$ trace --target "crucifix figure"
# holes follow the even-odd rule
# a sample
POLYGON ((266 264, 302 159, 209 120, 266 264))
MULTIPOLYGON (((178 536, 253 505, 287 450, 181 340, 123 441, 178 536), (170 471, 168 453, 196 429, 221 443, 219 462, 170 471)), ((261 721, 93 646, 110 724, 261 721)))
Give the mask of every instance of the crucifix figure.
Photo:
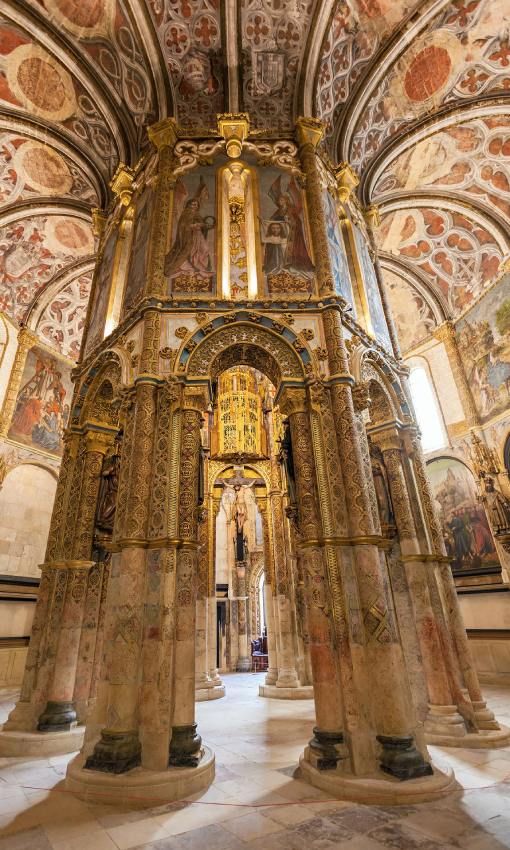
POLYGON ((255 485, 263 485, 265 482, 260 478, 248 478, 244 477, 244 468, 241 466, 234 466, 234 475, 229 479, 224 479, 221 483, 226 489, 230 490, 233 496, 232 501, 232 510, 231 517, 235 522, 235 534, 234 541, 236 561, 246 561, 247 547, 244 529, 248 513, 245 495, 245 488, 251 488, 255 485))

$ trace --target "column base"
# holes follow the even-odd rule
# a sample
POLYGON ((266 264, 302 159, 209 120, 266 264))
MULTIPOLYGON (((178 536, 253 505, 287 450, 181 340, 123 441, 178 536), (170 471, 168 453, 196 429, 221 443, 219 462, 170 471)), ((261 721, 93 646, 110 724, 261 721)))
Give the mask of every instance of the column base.
POLYGON ((200 688, 195 690, 195 701, 198 702, 218 699, 225 696, 225 684, 219 685, 213 685, 209 687, 205 688, 200 688))
POLYGON ((96 744, 92 753, 85 761, 84 769, 113 774, 127 773, 141 764, 141 744, 135 731, 117 732, 104 729, 101 732, 101 738, 96 744))
POLYGON ((264 684, 259 686, 259 696, 267 698, 292 700, 313 699, 314 695, 314 690, 312 685, 301 685, 298 687, 292 687, 286 688, 273 685, 264 684))
POLYGON ((240 656, 237 661, 236 670, 238 672, 251 672, 252 663, 250 657, 247 656, 245 657, 240 656))
POLYGON ((172 727, 172 735, 170 743, 169 766, 176 767, 198 767, 202 757, 202 739, 197 733, 197 722, 192 724, 176 726, 172 727))
POLYGON ((466 734, 466 726, 464 721, 457 709, 457 705, 436 705, 428 704, 429 712, 424 724, 424 730, 428 742, 436 736, 451 739, 456 739, 465 740, 466 734))
POLYGON ((278 672, 276 668, 268 668, 267 672, 266 670, 265 683, 266 685, 271 686, 276 685, 278 677, 278 672))
POLYGON ((38 724, 38 731, 43 732, 49 732, 68 731, 75 727, 77 723, 77 714, 73 702, 48 701, 46 707, 40 716, 38 724))
POLYGON ((434 767, 431 775, 403 782, 382 772, 369 776, 357 777, 350 774, 342 773, 340 769, 323 771, 313 767, 309 760, 309 747, 300 758, 301 779, 339 799, 352 802, 379 805, 405 805, 436 800, 461 789, 455 779, 453 771, 443 772, 434 767))
POLYGON ((495 749, 508 746, 510 743, 510 728, 498 724, 500 729, 494 730, 481 730, 478 732, 468 732, 462 737, 431 733, 426 730, 425 739, 427 744, 448 747, 459 747, 473 749, 495 749))
POLYGON ((431 775, 433 771, 431 764, 425 760, 423 756, 416 747, 413 735, 402 736, 377 735, 377 741, 381 744, 380 767, 382 771, 401 781, 406 781, 431 775))
POLYGON ((485 701, 472 702, 476 722, 480 730, 498 730, 501 728, 499 723, 496 719, 493 712, 488 708, 485 701))
POLYGON ((12 731, 8 730, 0 731, 0 757, 14 758, 37 757, 49 757, 66 754, 80 750, 82 746, 85 730, 85 726, 76 726, 68 731, 46 732, 12 731))
POLYGON ((129 804, 143 808, 182 799, 208 788, 214 778, 215 769, 214 764, 215 760, 214 753, 207 747, 202 747, 201 759, 197 767, 171 767, 164 771, 153 771, 138 767, 126 774, 114 775, 84 768, 84 757, 81 753, 68 766, 66 780, 66 789, 72 792, 81 799, 87 801, 107 802, 129 804))

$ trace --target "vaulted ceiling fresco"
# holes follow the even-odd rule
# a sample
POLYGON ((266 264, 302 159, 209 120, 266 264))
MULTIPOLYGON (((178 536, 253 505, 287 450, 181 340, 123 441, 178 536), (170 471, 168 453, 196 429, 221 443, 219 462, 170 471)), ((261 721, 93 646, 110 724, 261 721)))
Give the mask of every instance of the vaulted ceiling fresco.
POLYGON ((214 129, 218 112, 248 111, 252 128, 290 136, 298 114, 313 115, 325 123, 324 154, 337 162, 350 162, 360 174, 360 206, 379 205, 382 222, 377 234, 388 293, 406 351, 432 332, 444 318, 457 318, 481 295, 510 255, 510 6, 503 0, 209 0, 12 0, 0 24, 0 308, 17 322, 33 321, 40 334, 63 353, 76 357, 90 284, 93 244, 91 210, 109 204, 109 182, 119 161, 134 165, 146 141, 145 126, 170 115, 197 133, 214 129))

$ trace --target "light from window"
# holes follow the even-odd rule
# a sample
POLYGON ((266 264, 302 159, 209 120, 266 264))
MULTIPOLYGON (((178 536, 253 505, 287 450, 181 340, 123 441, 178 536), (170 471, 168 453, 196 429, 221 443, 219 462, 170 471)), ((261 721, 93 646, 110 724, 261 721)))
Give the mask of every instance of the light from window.
POLYGON ((444 447, 447 443, 445 432, 440 416, 437 401, 428 375, 423 367, 412 368, 409 378, 409 385, 417 421, 422 435, 422 443, 424 452, 431 452, 444 447))

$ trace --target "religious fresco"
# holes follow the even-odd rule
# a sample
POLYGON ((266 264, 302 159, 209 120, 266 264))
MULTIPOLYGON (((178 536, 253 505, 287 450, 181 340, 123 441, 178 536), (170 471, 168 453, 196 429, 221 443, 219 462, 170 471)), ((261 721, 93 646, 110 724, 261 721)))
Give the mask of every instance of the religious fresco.
POLYGON ((214 0, 193 0, 192 4, 184 0, 177 0, 171 3, 162 3, 158 0, 148 0, 148 5, 172 82, 176 105, 176 116, 179 122, 188 127, 205 126, 209 123, 215 126, 217 113, 223 112, 225 108, 223 87, 224 61, 219 10, 219 3, 214 0))
POLYGON ((292 3, 275 3, 270 0, 241 0, 240 4, 243 57, 243 107, 249 112, 252 125, 258 128, 271 128, 287 131, 292 130, 295 92, 298 72, 307 37, 314 4, 312 0, 296 0, 292 3))
POLYGON ((47 344, 52 346, 62 354, 74 360, 78 359, 86 316, 87 306, 90 295, 92 279, 92 271, 79 276, 66 285, 51 301, 45 308, 37 324, 36 332, 47 344))
POLYGON ((457 315, 468 308, 498 272, 502 258, 502 252, 494 237, 481 225, 460 212, 425 207, 400 210, 383 216, 382 224, 378 232, 379 247, 386 252, 399 255, 411 268, 415 267, 422 277, 429 280, 431 289, 441 294, 446 301, 453 315, 457 315))
POLYGON ((62 435, 68 421, 72 396, 71 365, 48 352, 37 344, 30 349, 27 355, 13 414, 7 436, 11 439, 24 444, 33 449, 44 451, 54 455, 62 456, 62 435))
POLYGON ((113 137, 108 125, 94 104, 83 85, 67 71, 63 64, 41 46, 32 41, 22 30, 13 25, 3 23, 0 27, 0 105, 10 109, 14 107, 25 113, 48 121, 61 123, 80 146, 86 144, 112 172, 118 159, 113 137))
POLYGON ((384 78, 367 104, 356 127, 351 146, 351 164, 360 171, 388 139, 412 121, 450 101, 470 100, 474 97, 508 89, 510 82, 510 69, 507 31, 510 24, 510 11, 505 0, 474 0, 468 4, 453 0, 434 20, 425 33, 411 43, 392 69, 384 78))
POLYGON ((270 293, 293 292, 311 292, 313 287, 314 271, 310 241, 306 223, 307 219, 304 194, 294 177, 272 168, 262 169, 259 175, 260 219, 260 235, 262 243, 262 266, 267 288, 270 293))
POLYGON ((136 202, 134 230, 130 259, 128 265, 122 312, 126 313, 136 305, 142 296, 146 280, 148 257, 150 240, 149 240, 153 202, 154 198, 152 187, 147 184, 136 202))
POLYGON ((480 415, 483 422, 510 409, 510 274, 507 273, 500 282, 483 297, 456 325, 459 346, 470 386, 480 415))
POLYGON ((172 235, 169 249, 166 255, 164 271, 170 282, 170 292, 213 292, 216 280, 216 234, 217 230, 216 193, 216 177, 213 169, 204 170, 199 175, 192 174, 179 178, 175 184, 172 223, 172 235))
POLYGON ((402 278, 390 270, 383 269, 384 284, 393 318, 395 323, 401 348, 404 353, 417 345, 431 335, 437 324, 431 307, 417 289, 413 287, 402 278))
POLYGON ((110 293, 118 231, 114 228, 108 236, 105 243, 99 267, 96 271, 96 277, 93 287, 92 303, 90 310, 90 319, 85 346, 85 352, 89 353, 103 339, 110 293))
POLYGON ((427 471, 440 521, 447 554, 452 560, 452 568, 455 572, 492 566, 499 566, 499 560, 484 508, 479 499, 473 475, 463 463, 451 457, 442 457, 427 463, 427 471))
POLYGON ((40 195, 77 198, 93 205, 98 205, 98 197, 90 179, 75 165, 71 159, 48 145, 11 132, 0 133, 0 206, 40 195))
POLYGON ((391 342, 385 318, 375 270, 369 251, 367 242, 364 235, 358 226, 353 223, 353 229, 359 262, 362 274, 367 302, 373 329, 377 341, 381 343, 390 351, 392 351, 391 342))
POLYGON ((88 54, 94 67, 99 69, 126 104, 138 127, 155 119, 151 76, 140 37, 129 15, 128 8, 122 0, 97 0, 77 4, 71 0, 40 0, 53 23, 63 28, 72 42, 88 54))
POLYGON ((340 228, 336 204, 326 188, 323 192, 323 203, 329 247, 329 251, 336 292, 344 298, 352 307, 352 316, 356 319, 356 314, 352 289, 352 284, 343 239, 340 228))
POLYGON ((413 144, 412 148, 399 156, 387 168, 375 186, 374 199, 379 202, 388 194, 401 190, 421 189, 427 187, 445 192, 453 190, 466 195, 466 200, 471 201, 481 200, 497 212, 510 217, 510 118, 503 116, 496 116, 489 118, 479 118, 447 128, 413 144))
POLYGON ((17 321, 21 321, 38 293, 58 272, 71 262, 91 254, 94 249, 94 240, 90 223, 77 218, 57 215, 44 215, 25 218, 0 227, 0 308, 17 321))
POLYGON ((332 154, 332 134, 340 114, 354 87, 371 59, 395 28, 414 5, 413 0, 354 0, 348 4, 347 0, 337 0, 323 40, 319 62, 315 98, 315 114, 325 123, 327 143, 332 154))

